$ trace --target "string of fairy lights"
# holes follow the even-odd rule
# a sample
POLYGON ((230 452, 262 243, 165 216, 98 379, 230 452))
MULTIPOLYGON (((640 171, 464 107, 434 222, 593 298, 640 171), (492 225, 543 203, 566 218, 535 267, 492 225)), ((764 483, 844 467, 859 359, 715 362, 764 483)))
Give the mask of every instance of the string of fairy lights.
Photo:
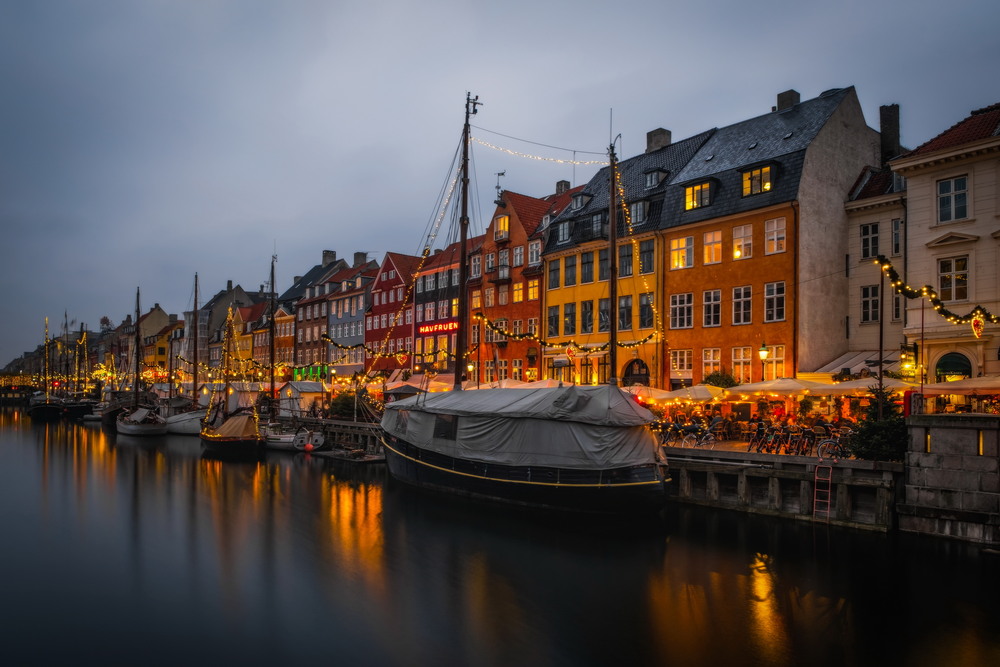
POLYGON ((952 324, 971 324, 977 337, 982 333, 982 326, 987 322, 995 324, 1000 322, 1000 316, 995 315, 980 305, 976 305, 967 313, 963 315, 948 309, 940 298, 938 292, 931 285, 925 285, 919 288, 915 288, 905 283, 899 273, 885 255, 878 255, 875 261, 890 281, 891 285, 895 292, 911 300, 921 298, 926 299, 938 314, 952 324))

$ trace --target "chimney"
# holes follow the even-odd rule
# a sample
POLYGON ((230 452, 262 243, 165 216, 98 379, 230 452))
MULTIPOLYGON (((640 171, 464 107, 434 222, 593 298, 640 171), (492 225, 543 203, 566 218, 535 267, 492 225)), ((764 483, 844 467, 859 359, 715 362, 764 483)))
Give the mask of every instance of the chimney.
POLYGON ((880 106, 880 127, 881 161, 883 167, 890 160, 901 154, 900 135, 899 104, 894 104, 880 106))
POLYGON ((357 268, 362 266, 367 263, 367 252, 362 251, 354 252, 353 268, 357 268))
POLYGON ((231 280, 227 280, 227 292, 231 292, 233 288, 232 280, 230 279, 231 280))
POLYGON ((555 194, 558 195, 564 194, 566 192, 570 189, 570 182, 566 180, 557 181, 555 194))
POLYGON ((658 128, 647 133, 647 145, 645 153, 650 153, 662 148, 670 145, 672 140, 672 135, 671 131, 662 128, 658 128))
POLYGON ((777 95, 777 111, 783 111, 792 107, 800 103, 800 94, 792 88, 777 95))
POLYGON ((326 267, 330 264, 336 261, 336 252, 331 250, 324 250, 322 254, 322 266, 326 267))

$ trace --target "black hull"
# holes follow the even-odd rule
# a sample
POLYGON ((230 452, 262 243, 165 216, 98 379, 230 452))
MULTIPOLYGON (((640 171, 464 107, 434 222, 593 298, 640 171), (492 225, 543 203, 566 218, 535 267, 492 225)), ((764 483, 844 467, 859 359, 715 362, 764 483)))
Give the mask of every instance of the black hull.
POLYGON ((257 460, 263 458, 264 448, 263 441, 256 439, 226 439, 201 437, 201 441, 204 445, 204 454, 206 458, 222 460, 257 460))
POLYGON ((655 513, 667 506, 666 471, 656 464, 600 471, 582 471, 476 463, 444 456, 389 437, 384 445, 385 459, 391 476, 404 483, 424 489, 497 503, 564 512, 607 514, 655 513))
POLYGON ((63 405, 56 403, 42 403, 30 406, 27 410, 29 417, 34 421, 46 422, 51 421, 55 421, 61 419, 63 415, 63 405))

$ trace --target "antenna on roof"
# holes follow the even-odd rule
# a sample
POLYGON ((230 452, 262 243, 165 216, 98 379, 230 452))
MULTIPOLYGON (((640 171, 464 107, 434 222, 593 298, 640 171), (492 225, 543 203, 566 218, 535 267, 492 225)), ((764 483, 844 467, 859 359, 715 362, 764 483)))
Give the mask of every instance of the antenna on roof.
POLYGON ((499 206, 505 206, 505 202, 503 201, 502 194, 503 191, 500 185, 500 177, 505 176, 505 170, 496 173, 497 179, 496 192, 497 190, 497 197, 494 203, 499 206))

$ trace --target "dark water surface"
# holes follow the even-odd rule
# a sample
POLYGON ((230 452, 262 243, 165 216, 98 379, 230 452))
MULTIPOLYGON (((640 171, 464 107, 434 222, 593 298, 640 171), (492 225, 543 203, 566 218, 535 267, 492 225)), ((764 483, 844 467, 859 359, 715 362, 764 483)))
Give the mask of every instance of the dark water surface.
POLYGON ((92 424, 35 424, 11 407, 0 410, 0 665, 800 665, 1000 665, 1000 558, 962 543, 845 531, 705 509, 672 508, 663 521, 626 524, 568 522, 427 496, 386 481, 383 466, 345 467, 314 456, 269 454, 263 462, 243 463, 203 459, 197 437, 173 436, 140 439, 113 435, 92 424))

